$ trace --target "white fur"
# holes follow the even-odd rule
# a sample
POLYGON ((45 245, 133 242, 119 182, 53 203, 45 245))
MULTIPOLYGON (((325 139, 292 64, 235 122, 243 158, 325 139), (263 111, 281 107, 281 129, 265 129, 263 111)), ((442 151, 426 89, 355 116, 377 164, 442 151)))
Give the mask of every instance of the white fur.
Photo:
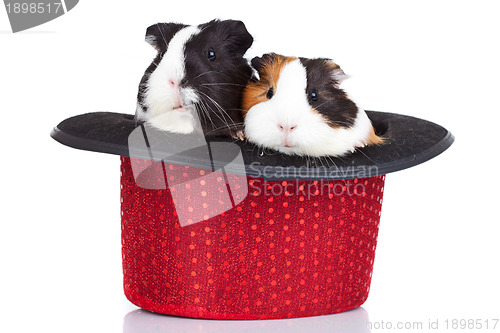
POLYGON ((192 112, 187 112, 169 111, 152 118, 148 120, 149 124, 157 128, 170 132, 174 133, 187 134, 192 133, 195 129, 195 120, 192 112))
POLYGON ((338 156, 343 155, 357 146, 361 145, 368 138, 371 126, 370 121, 365 112, 359 108, 355 124, 350 128, 334 129, 328 126, 323 115, 313 112, 305 94, 307 83, 306 69, 298 59, 287 64, 281 71, 273 97, 269 100, 255 105, 247 112, 245 119, 245 134, 248 139, 258 145, 274 149, 286 154, 292 154, 314 156, 338 156), (278 126, 290 127, 297 126, 291 131, 285 132, 278 126), (292 146, 285 148, 285 144, 292 146))
POLYGON ((156 68, 150 75, 144 97, 144 103, 147 108, 147 113, 139 106, 137 113, 138 119, 143 120, 160 129, 172 132, 185 134, 190 133, 195 129, 195 123, 194 118, 197 114, 194 104, 198 102, 199 98, 196 92, 193 88, 186 88, 178 87, 185 75, 185 44, 194 35, 199 33, 200 29, 195 26, 188 26, 178 31, 173 37, 168 45, 167 51, 156 68), (180 103, 184 108, 175 109, 180 103), (170 81, 175 82, 175 86, 171 86, 170 81))

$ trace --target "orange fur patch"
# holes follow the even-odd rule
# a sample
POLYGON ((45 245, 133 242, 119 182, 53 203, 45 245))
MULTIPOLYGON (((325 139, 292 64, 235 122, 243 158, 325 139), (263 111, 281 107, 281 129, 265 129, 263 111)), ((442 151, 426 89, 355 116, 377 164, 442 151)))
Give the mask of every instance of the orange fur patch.
POLYGON ((372 145, 383 144, 385 140, 382 138, 376 135, 376 134, 374 129, 372 125, 366 144, 368 145, 372 145))
POLYGON ((243 115, 244 117, 250 108, 257 104, 268 100, 266 96, 267 92, 272 87, 275 93, 277 89, 277 84, 282 68, 287 64, 297 59, 296 57, 288 57, 272 53, 267 59, 263 60, 262 66, 259 72, 260 80, 255 82, 250 82, 243 91, 242 102, 243 115))

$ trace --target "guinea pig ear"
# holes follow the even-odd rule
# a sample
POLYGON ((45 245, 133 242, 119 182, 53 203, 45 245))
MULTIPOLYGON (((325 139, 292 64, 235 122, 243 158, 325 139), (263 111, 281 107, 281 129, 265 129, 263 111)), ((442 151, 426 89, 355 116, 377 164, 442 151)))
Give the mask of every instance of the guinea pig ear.
POLYGON ((263 66, 266 64, 272 63, 272 61, 276 56, 276 54, 274 53, 269 53, 262 55, 262 57, 255 57, 251 60, 251 64, 254 69, 255 69, 260 73, 263 66))
POLYGON ((242 57, 248 49, 253 43, 253 37, 250 35, 242 21, 234 20, 225 20, 219 22, 221 28, 225 35, 224 40, 228 42, 227 46, 234 52, 242 57))
POLYGON ((187 26, 187 25, 175 23, 157 23, 148 27, 146 33, 145 40, 151 45, 160 53, 166 50, 169 43, 172 38, 178 31, 187 26))
POLYGON ((334 84, 334 85, 337 89, 344 80, 349 78, 350 77, 346 74, 344 72, 340 67, 339 65, 328 59, 327 63, 328 67, 329 67, 331 76, 333 80, 334 84))
POLYGON ((263 63, 263 59, 260 57, 254 57, 251 61, 251 66, 260 73, 261 68, 262 70, 263 63))

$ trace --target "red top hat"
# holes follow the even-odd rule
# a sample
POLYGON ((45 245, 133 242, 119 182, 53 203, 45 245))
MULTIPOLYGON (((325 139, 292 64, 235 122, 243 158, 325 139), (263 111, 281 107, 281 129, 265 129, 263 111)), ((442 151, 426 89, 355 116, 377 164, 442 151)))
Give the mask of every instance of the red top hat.
POLYGON ((246 142, 237 142, 224 138, 202 138, 191 135, 170 134, 136 124, 132 115, 103 112, 85 114, 64 120, 50 133, 54 139, 71 147, 121 156, 122 247, 125 295, 133 303, 149 311, 190 317, 220 319, 270 319, 300 317, 336 313, 359 307, 367 298, 370 286, 386 174, 414 166, 435 157, 449 147, 454 139, 450 132, 438 125, 424 120, 396 114, 367 111, 378 134, 386 139, 385 145, 363 147, 351 155, 340 158, 309 158, 285 155, 260 149, 246 142))

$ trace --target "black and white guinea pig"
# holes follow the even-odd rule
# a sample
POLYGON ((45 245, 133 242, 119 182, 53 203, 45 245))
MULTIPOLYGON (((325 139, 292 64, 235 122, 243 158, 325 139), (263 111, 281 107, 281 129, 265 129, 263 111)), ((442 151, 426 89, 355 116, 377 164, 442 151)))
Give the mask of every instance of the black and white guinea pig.
POLYGON ((253 42, 253 38, 248 32, 243 22, 232 20, 213 20, 207 23, 194 26, 175 23, 160 23, 150 26, 147 30, 145 40, 157 50, 157 55, 146 71, 140 83, 137 101, 136 118, 140 121, 144 121, 159 129, 175 133, 192 133, 200 124, 204 135, 242 137, 243 120, 241 110, 241 93, 253 74, 251 66, 243 56, 253 42))
POLYGON ((355 148, 371 144, 380 144, 383 140, 377 136, 371 123, 365 112, 358 108, 338 86, 346 76, 340 67, 331 60, 320 58, 313 59, 288 57, 272 53, 252 59, 252 66, 258 71, 259 77, 252 80, 244 90, 242 102, 245 135, 248 140, 260 146, 270 148, 286 154, 313 156, 342 156, 349 152, 354 152, 355 148))

